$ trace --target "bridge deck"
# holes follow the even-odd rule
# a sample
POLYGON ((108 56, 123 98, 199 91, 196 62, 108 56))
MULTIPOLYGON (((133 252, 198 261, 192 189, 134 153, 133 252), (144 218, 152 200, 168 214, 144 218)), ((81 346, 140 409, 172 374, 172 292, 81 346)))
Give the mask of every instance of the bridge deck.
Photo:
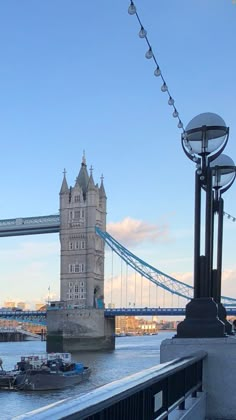
POLYGON ((49 215, 47 216, 30 217, 11 219, 6 219, 0 220, 0 237, 4 237, 25 235, 49 233, 55 233, 59 232, 60 228, 60 215, 49 215))
MULTIPOLYGON (((114 309, 105 308, 104 313, 105 317, 126 316, 179 316, 185 316, 185 308, 112 308, 114 309)), ((47 311, 0 311, 0 318, 8 319, 25 320, 26 323, 29 319, 37 318, 40 320, 45 319, 47 315, 47 311)), ((226 310, 228 316, 236 315, 236 307, 227 307, 226 310)), ((60 310, 60 308, 53 307, 52 309, 49 308, 48 310, 60 310)), ((73 310, 72 306, 71 308, 67 308, 68 311, 73 310)))

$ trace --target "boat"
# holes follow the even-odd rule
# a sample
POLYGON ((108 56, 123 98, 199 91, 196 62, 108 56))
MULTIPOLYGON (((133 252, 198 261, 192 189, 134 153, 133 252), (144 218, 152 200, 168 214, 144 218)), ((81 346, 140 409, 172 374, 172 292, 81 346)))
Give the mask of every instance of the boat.
POLYGON ((0 371, 0 389, 35 391, 45 391, 61 389, 76 385, 89 378, 91 372, 90 368, 85 366, 81 363, 71 361, 71 353, 46 353, 48 354, 40 355, 22 356, 20 360, 13 371, 0 371))

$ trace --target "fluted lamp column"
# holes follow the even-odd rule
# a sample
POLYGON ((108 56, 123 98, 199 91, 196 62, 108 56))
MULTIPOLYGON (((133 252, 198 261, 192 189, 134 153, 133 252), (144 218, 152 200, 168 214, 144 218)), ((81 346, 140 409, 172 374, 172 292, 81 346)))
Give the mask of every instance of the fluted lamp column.
POLYGON ((216 248, 215 257, 216 257, 215 266, 212 270, 212 276, 211 295, 218 306, 218 318, 225 323, 225 331, 228 335, 232 334, 232 324, 226 320, 226 316, 227 314, 225 309, 221 302, 222 265, 222 258, 223 236, 224 201, 221 195, 230 188, 234 181, 236 176, 236 168, 232 159, 226 155, 222 154, 210 164, 212 173, 212 185, 214 192, 214 198, 213 209, 214 213, 213 220, 213 227, 215 223, 217 228, 214 239, 216 248))
POLYGON ((221 273, 220 265, 222 258, 222 242, 220 238, 221 228, 219 229, 220 223, 218 223, 218 240, 217 244, 218 252, 219 267, 214 272, 213 268, 214 246, 214 213, 221 214, 216 204, 216 195, 218 197, 220 193, 219 181, 226 174, 220 173, 219 165, 215 165, 216 159, 218 159, 227 144, 229 135, 229 129, 222 118, 216 114, 212 113, 202 113, 193 118, 187 126, 181 139, 183 149, 188 158, 192 160, 196 165, 195 180, 195 209, 194 232, 194 298, 186 305, 186 316, 183 322, 178 325, 177 332, 177 337, 181 338, 190 337, 221 337, 225 336, 225 323, 218 317, 218 306, 215 300, 220 291, 221 273), (216 179, 218 175, 218 186, 216 186, 216 179), (216 278, 219 280, 216 287, 216 278), (201 216, 205 213, 205 217, 201 216))

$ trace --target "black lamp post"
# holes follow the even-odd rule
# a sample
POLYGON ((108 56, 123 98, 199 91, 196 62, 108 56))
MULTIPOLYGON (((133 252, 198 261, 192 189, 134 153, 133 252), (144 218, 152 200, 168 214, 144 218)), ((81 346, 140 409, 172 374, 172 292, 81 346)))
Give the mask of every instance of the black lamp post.
POLYGON ((186 319, 177 326, 177 337, 223 337, 225 332, 230 333, 230 325, 226 320, 226 313, 220 302, 222 255, 223 223, 223 204, 222 193, 232 185, 235 177, 235 166, 231 159, 221 154, 227 143, 229 135, 229 130, 221 117, 212 113, 205 113, 197 116, 191 120, 182 136, 182 142, 183 150, 190 159, 195 162, 197 167, 195 175, 195 213, 194 236, 194 297, 186 306, 186 319), (214 233, 215 216, 218 216, 218 229, 217 242, 215 238, 214 233), (205 220, 202 224, 202 200, 204 193, 205 199, 205 220), (214 251, 215 241, 217 247, 217 266, 214 270, 214 251), (202 235, 202 225, 206 228, 202 235))
POLYGON ((217 235, 217 241, 216 268, 212 270, 212 280, 211 295, 218 306, 218 318, 225 323, 225 332, 228 334, 232 334, 232 325, 226 320, 226 311, 221 302, 221 286, 222 264, 222 255, 223 233, 224 202, 222 196, 223 193, 230 188, 234 181, 236 176, 236 168, 232 159, 226 155, 222 154, 210 164, 212 172, 213 185, 212 185, 214 192, 213 213, 213 228, 214 226, 214 215, 216 215, 218 224, 217 235))

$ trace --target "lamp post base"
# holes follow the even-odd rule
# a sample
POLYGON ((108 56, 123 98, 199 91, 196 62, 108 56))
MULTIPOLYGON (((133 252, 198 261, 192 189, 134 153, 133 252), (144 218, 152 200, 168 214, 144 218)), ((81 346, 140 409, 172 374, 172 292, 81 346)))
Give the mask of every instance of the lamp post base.
POLYGON ((218 317, 218 307, 213 298, 195 298, 190 301, 186 306, 186 317, 183 321, 178 324, 177 329, 177 333, 176 338, 197 338, 206 337, 210 338, 215 337, 225 337, 225 325, 218 317))
POLYGON ((227 315, 227 313, 225 307, 221 304, 223 303, 218 303, 218 316, 220 320, 224 323, 225 327, 225 331, 227 335, 234 335, 233 331, 232 330, 232 324, 226 319, 227 315))

